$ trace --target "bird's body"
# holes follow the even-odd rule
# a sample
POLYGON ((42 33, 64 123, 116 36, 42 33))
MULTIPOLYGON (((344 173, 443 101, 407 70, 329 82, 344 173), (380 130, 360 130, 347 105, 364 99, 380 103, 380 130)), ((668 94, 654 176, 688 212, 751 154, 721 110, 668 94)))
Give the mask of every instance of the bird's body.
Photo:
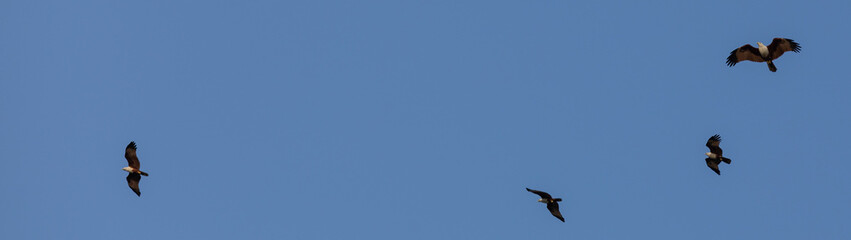
POLYGON ((710 137, 706 144, 706 145, 711 151, 704 154, 708 157, 705 160, 708 167, 720 176, 720 170, 718 166, 721 162, 726 162, 724 163, 730 164, 732 160, 723 156, 723 150, 719 147, 721 140, 720 135, 715 135, 710 137))
POLYGON ((547 204, 547 208, 551 214, 563 222, 565 221, 560 212, 558 202, 563 200, 560 198, 554 198, 549 194, 545 192, 526 188, 527 191, 534 193, 542 197, 536 201, 541 202, 547 204))
POLYGON ((769 55, 769 51, 767 47, 763 43, 759 42, 757 42, 758 46, 758 50, 760 54, 763 59, 767 59, 769 55))
POLYGON ((125 167, 121 169, 123 170, 132 173, 134 173, 139 174, 144 176, 148 176, 148 174, 138 169, 133 168, 128 166, 129 167, 125 167))
POLYGON ((747 60, 757 62, 766 62, 770 71, 774 72, 778 71, 772 60, 778 59, 786 51, 800 52, 801 46, 793 40, 784 38, 774 38, 771 44, 767 46, 760 42, 756 42, 759 47, 755 48, 749 44, 744 45, 732 51, 727 59, 727 65, 731 67, 742 61, 747 60))
POLYGON ((139 181, 141 180, 141 176, 148 176, 148 173, 144 172, 140 170, 140 163, 136 154, 136 147, 135 142, 131 141, 125 149, 125 157, 127 161, 129 166, 122 168, 122 170, 129 172, 126 178, 129 187, 138 195, 139 197, 141 193, 139 187, 139 181))

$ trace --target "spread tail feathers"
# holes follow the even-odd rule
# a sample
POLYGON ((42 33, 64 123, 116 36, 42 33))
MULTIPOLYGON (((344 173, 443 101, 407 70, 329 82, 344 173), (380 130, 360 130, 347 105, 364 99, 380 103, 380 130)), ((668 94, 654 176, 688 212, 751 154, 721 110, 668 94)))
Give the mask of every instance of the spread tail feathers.
POLYGON ((729 164, 731 163, 731 159, 725 157, 721 157, 721 160, 726 163, 729 164))
POLYGON ((772 72, 776 72, 777 70, 776 66, 774 65, 773 61, 768 61, 767 63, 770 71, 772 72))

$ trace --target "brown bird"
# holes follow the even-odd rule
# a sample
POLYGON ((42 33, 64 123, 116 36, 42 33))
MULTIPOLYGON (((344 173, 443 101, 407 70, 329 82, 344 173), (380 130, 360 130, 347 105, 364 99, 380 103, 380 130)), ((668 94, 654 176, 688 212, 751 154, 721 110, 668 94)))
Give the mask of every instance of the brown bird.
POLYGON ((121 169, 130 173, 128 175, 126 178, 128 185, 139 197, 141 193, 139 187, 139 182, 142 176, 148 176, 148 173, 144 172, 140 170, 140 163, 137 157, 136 152, 136 147, 135 142, 131 141, 127 146, 125 150, 125 157, 127 161, 129 166, 121 169))
POLYGON ((723 150, 719 147, 721 140, 720 136, 716 134, 708 139, 706 145, 710 150, 710 152, 704 153, 709 157, 705 159, 707 166, 719 175, 720 175, 720 171, 718 166, 722 161, 730 165, 731 159, 722 156, 723 150))
POLYGON ((527 191, 534 193, 540 196, 542 198, 536 201, 540 202, 545 203, 547 204, 547 208, 553 216, 554 216, 563 222, 565 221, 561 214, 559 210, 559 206, 557 202, 559 202, 563 200, 560 198, 554 198, 549 194, 545 192, 526 188, 527 191))
POLYGON ((770 72, 776 72, 777 69, 772 61, 780 57, 783 53, 788 51, 799 52, 801 48, 799 44, 790 39, 782 38, 774 38, 771 44, 767 46, 760 42, 757 42, 759 48, 755 48, 749 44, 743 46, 732 51, 726 61, 727 65, 731 67, 740 61, 747 60, 757 62, 767 62, 770 72))

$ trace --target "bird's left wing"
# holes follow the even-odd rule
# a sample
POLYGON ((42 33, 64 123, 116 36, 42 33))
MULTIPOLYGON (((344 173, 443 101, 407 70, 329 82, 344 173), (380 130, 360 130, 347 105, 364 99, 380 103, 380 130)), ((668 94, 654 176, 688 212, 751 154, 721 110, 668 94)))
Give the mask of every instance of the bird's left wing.
POLYGON ((125 157, 128 162, 128 165, 133 168, 138 169, 140 168, 140 164, 136 154, 136 147, 135 142, 130 141, 132 142, 127 145, 127 146, 125 150, 125 157))
POLYGON ((767 46, 771 55, 770 57, 773 59, 779 58, 784 52, 788 51, 799 52, 801 48, 799 44, 790 39, 782 38, 774 38, 771 44, 767 46))
POLYGON ((528 191, 534 193, 538 195, 542 198, 545 199, 550 199, 552 198, 550 194, 547 193, 542 191, 534 190, 527 188, 525 189, 528 191))
POLYGON ((719 145, 720 145, 721 140, 720 135, 716 134, 709 138, 706 144, 707 147, 709 148, 711 153, 714 153, 722 156, 723 152, 719 145))

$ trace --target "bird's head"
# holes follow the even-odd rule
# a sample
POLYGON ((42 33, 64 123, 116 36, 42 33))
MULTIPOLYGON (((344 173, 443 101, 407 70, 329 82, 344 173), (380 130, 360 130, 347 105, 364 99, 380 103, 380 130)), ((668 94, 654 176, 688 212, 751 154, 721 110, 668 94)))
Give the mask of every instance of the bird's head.
POLYGON ((541 198, 541 199, 536 200, 539 202, 546 203, 547 201, 541 198))
POLYGON ((710 152, 706 152, 705 154, 706 156, 710 156, 711 158, 712 153, 710 152))
POLYGON ((763 43, 759 42, 757 42, 758 46, 761 47, 765 47, 765 45, 763 43))
POLYGON ((128 172, 132 172, 133 168, 132 168, 128 166, 121 169, 128 172))

